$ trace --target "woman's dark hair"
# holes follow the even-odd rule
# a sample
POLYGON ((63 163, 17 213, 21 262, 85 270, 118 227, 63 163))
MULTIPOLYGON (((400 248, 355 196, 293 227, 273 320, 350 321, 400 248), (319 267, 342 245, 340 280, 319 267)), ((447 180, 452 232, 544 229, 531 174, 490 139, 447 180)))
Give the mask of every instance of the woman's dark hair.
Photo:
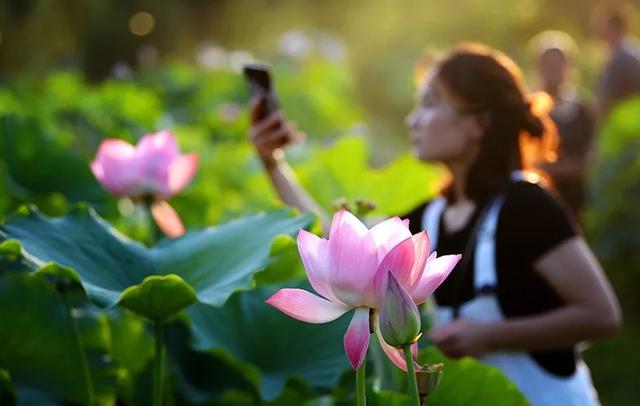
MULTIPOLYGON (((475 202, 485 202, 505 186, 514 170, 523 170, 540 172, 535 166, 541 163, 554 160, 558 142, 557 132, 548 115, 551 105, 551 98, 543 93, 529 95, 523 80, 521 72, 515 63, 502 53, 482 45, 467 44, 456 48, 436 63, 434 77, 457 109, 462 112, 481 115, 486 124, 478 155, 469 170, 465 193, 475 202)), ((452 188, 447 188, 445 195, 452 199, 452 188)))

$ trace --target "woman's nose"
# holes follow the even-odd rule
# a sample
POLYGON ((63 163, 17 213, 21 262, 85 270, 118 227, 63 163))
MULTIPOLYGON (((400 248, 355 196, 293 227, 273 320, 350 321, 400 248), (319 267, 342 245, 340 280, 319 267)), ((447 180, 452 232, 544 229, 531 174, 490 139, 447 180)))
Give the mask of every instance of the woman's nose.
POLYGON ((418 110, 414 109, 406 116, 405 121, 406 126, 410 128, 414 128, 417 123, 419 117, 418 110))

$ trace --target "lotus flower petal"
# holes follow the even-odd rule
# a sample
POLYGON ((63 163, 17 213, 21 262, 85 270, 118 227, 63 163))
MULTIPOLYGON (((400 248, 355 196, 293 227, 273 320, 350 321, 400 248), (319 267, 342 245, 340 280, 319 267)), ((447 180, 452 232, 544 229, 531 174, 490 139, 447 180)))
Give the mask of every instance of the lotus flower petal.
POLYGON ((411 268, 407 274, 403 275, 394 274, 403 284, 409 291, 413 290, 419 283, 421 279, 429 257, 430 245, 430 240, 427 232, 424 231, 412 236, 412 240, 414 248, 414 261, 411 268))
POLYGON ((179 148, 175 136, 171 131, 166 130, 162 130, 156 133, 146 135, 141 138, 136 147, 136 154, 139 159, 146 159, 155 160, 163 162, 172 162, 179 154, 179 148))
POLYGON ((116 139, 107 139, 102 142, 95 157, 90 166, 93 173, 106 190, 115 195, 121 196, 126 195, 130 195, 135 192, 141 181, 141 174, 135 159, 135 148, 130 144, 122 140, 116 139))
POLYGON ((166 235, 172 238, 177 238, 185 233, 185 228, 179 216, 174 208, 165 201, 157 201, 159 202, 154 202, 151 208, 152 215, 160 230, 166 235))
MULTIPOLYGON (((409 282, 411 275, 411 271, 414 263, 415 255, 415 249, 413 239, 410 235, 410 237, 396 245, 384 258, 378 268, 378 272, 391 272, 403 286, 409 286, 409 282)), ((381 286, 381 288, 386 288, 386 286, 381 286)))
POLYGON ((157 133, 145 135, 140 141, 136 148, 136 157, 143 171, 145 183, 150 193, 157 194, 163 197, 168 197, 172 194, 170 187, 170 166, 179 156, 178 147, 173 133, 166 131, 161 131, 157 133))
POLYGON ((386 256, 388 252, 401 242, 412 236, 408 228, 408 220, 402 220, 398 217, 394 217, 381 222, 370 229, 370 232, 374 239, 378 248, 378 257, 380 261, 386 256))
POLYGON ((170 195, 173 195, 179 192, 185 187, 186 187, 195 174, 198 163, 198 158, 197 154, 187 154, 185 155, 180 155, 174 159, 169 168, 169 172, 168 187, 170 195))
POLYGON ((309 280, 315 291, 326 298, 336 303, 343 304, 334 294, 329 283, 330 279, 331 270, 328 266, 327 259, 328 241, 320 238, 314 234, 304 230, 300 230, 297 239, 298 249, 309 280))
POLYGON ((365 358, 371 335, 369 323, 369 308, 357 308, 350 324, 344 337, 344 346, 349 360, 352 366, 355 370, 359 369, 365 358))
POLYGON ((336 319, 351 309, 352 307, 331 302, 302 289, 286 289, 280 289, 265 302, 293 318, 306 322, 316 324, 326 323, 336 319))
POLYGON ((426 264, 428 256, 429 244, 429 238, 424 231, 402 241, 390 250, 384 258, 379 266, 372 283, 367 292, 365 303, 375 308, 379 308, 382 302, 382 298, 385 294, 387 288, 388 272, 393 274, 404 288, 410 291, 418 284, 426 264))
POLYGON ((440 257, 436 257, 435 251, 427 262, 426 267, 417 286, 412 290, 410 292, 416 304, 423 303, 447 277, 454 268, 461 258, 461 255, 448 255, 440 257))
POLYGON ((335 214, 331 225, 328 252, 328 266, 331 271, 330 282, 334 293, 344 303, 356 306, 361 304, 364 293, 372 280, 378 267, 377 248, 374 240, 366 227, 353 215, 344 209, 335 214))

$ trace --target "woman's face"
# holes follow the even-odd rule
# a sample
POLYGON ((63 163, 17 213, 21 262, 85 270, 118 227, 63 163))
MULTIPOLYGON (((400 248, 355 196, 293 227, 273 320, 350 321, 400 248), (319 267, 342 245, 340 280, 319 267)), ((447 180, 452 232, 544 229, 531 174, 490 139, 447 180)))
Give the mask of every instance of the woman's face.
POLYGON ((444 89, 432 75, 426 79, 425 85, 421 88, 419 101, 411 113, 406 117, 406 123, 409 128, 413 148, 413 152, 418 159, 426 161, 438 161, 446 163, 453 163, 459 161, 466 161, 471 162, 477 149, 483 129, 478 116, 458 111, 451 102, 444 89))

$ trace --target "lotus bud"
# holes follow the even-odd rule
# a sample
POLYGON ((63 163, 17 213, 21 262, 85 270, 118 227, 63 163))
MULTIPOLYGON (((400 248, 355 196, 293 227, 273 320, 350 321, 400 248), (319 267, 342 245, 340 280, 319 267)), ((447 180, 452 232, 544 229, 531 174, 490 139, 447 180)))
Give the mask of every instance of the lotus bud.
POLYGON ((393 347, 402 348, 407 345, 411 345, 417 341, 421 334, 421 318, 417 307, 409 293, 403 288, 391 272, 389 272, 387 288, 383 299, 383 303, 380 312, 380 328, 382 336, 385 342, 393 347))

